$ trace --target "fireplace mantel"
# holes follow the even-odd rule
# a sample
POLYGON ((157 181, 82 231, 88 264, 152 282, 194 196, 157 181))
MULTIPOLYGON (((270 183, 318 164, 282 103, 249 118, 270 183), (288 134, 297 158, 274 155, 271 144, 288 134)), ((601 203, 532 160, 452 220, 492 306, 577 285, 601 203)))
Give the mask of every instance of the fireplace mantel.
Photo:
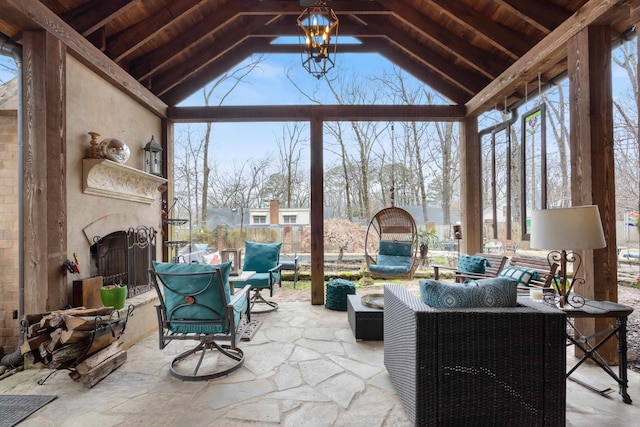
POLYGON ((128 166, 117 163, 109 160, 99 159, 83 159, 83 193, 150 204, 154 202, 159 187, 168 181, 164 178, 158 177, 128 166))

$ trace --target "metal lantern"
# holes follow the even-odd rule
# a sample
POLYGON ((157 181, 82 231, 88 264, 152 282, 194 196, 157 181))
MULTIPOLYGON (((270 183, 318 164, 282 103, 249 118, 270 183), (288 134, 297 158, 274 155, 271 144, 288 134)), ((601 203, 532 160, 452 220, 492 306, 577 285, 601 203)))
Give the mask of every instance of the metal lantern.
POLYGON ((155 141, 154 136, 152 136, 151 140, 145 145, 144 150, 144 171, 157 176, 162 177, 162 150, 163 152, 162 146, 155 141))

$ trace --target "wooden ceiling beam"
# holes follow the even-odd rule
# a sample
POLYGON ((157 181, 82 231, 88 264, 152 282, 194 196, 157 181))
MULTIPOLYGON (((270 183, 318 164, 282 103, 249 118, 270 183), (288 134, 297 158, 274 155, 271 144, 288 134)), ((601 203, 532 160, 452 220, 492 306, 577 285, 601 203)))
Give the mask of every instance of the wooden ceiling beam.
POLYGON ((60 15, 60 17, 77 31, 85 37, 102 27, 111 20, 124 13, 137 1, 134 0, 111 0, 99 2, 88 2, 78 7, 60 15))
POLYGON ((205 17, 198 23, 187 31, 174 38, 168 43, 158 48, 131 61, 129 72, 137 79, 141 81, 158 72, 161 68, 166 67, 178 52, 182 52, 187 48, 193 49, 198 46, 202 39, 218 31, 230 22, 240 16, 241 8, 240 2, 233 1, 230 5, 223 6, 221 10, 217 9, 205 17))
POLYGON ((626 7, 627 0, 590 0, 581 8, 536 45, 520 59, 513 64, 479 93, 466 103, 467 115, 478 115, 503 102, 504 98, 509 96, 517 90, 525 86, 525 82, 533 80, 539 72, 542 73, 564 59, 566 60, 566 45, 569 39, 586 27, 593 24, 609 14, 617 7, 626 7))
POLYGON ((262 106, 170 107, 168 111, 168 118, 177 123, 222 122, 249 122, 308 121, 312 116, 327 121, 430 121, 458 121, 464 118, 464 108, 460 106, 428 105, 285 105, 262 106))
POLYGON ((271 39, 257 38, 247 38, 234 49, 228 52, 196 73, 192 74, 189 78, 165 93, 161 98, 169 105, 173 106, 179 103, 212 81, 218 78, 238 64, 253 54, 260 52, 270 46, 271 39))
POLYGON ((513 58, 517 59, 527 52, 534 43, 528 41, 519 33, 494 21, 470 7, 458 2, 454 2, 450 0, 430 0, 431 3, 438 7, 451 19, 458 22, 466 28, 481 35, 485 39, 494 46, 513 58))
POLYGON ((65 44, 69 53, 90 69, 153 113, 162 118, 166 117, 166 111, 167 105, 123 70, 88 41, 82 37, 69 25, 38 0, 1 0, 0 5, 0 16, 10 16, 24 30, 28 29, 32 30, 41 29, 49 32, 65 44))
POLYGON ((405 25, 420 33, 431 41, 466 63, 471 68, 476 70, 492 80, 496 77, 509 65, 501 61, 496 57, 472 45, 465 40, 453 34, 444 28, 438 23, 422 14, 416 9, 407 3, 394 0, 378 0, 378 2, 385 6, 394 13, 394 17, 399 20, 405 25))
POLYGON ((106 54, 117 62, 144 44, 173 23, 189 13, 195 8, 206 2, 206 0, 182 0, 170 2, 167 6, 160 9, 154 14, 132 26, 111 36, 107 40, 106 54))
POLYGON ((151 86, 152 90, 156 95, 161 96, 175 86, 190 78, 190 76, 199 73, 201 69, 236 47, 249 37, 253 30, 263 25, 267 18, 254 17, 248 24, 243 26, 244 33, 232 32, 205 45, 201 45, 197 51, 194 51, 188 60, 183 60, 164 71, 151 77, 151 86))
POLYGON ((530 1, 532 0, 495 0, 496 3, 509 9, 511 13, 516 15, 545 34, 548 34, 571 16, 571 12, 542 0, 530 1))

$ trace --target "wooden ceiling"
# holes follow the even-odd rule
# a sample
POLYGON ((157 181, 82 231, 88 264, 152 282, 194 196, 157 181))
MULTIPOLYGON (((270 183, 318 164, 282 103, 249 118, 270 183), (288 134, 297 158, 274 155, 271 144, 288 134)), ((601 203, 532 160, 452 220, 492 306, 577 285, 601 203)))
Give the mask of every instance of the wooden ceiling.
MULTIPOLYGON (((359 43, 338 42, 338 57, 356 52, 377 52, 448 98, 452 104, 476 103, 475 108, 510 103, 525 96, 525 86, 532 90, 538 87, 538 77, 543 84, 567 70, 565 42, 560 44, 544 58, 537 58, 535 49, 541 50, 561 37, 564 29, 591 23, 612 25, 612 38, 620 37, 631 29, 630 4, 636 1, 608 0, 338 0, 326 2, 340 18, 339 36, 353 36, 359 43), (530 57, 538 63, 519 70, 514 68, 530 57), (492 85, 497 89, 478 99, 492 85)), ((296 18, 304 8, 297 0, 42 0, 42 4, 169 106, 176 104, 250 55, 257 53, 301 53, 299 44, 271 44, 280 36, 297 36, 296 18)), ((19 20, 5 19, 0 12, 0 32, 19 42, 23 27, 19 20)))

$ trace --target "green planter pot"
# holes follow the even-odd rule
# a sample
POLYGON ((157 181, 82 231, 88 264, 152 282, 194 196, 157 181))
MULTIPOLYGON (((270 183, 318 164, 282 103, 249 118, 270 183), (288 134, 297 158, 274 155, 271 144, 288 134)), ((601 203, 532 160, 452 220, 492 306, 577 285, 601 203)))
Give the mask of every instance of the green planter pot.
POLYGON ((109 288, 101 288, 101 297, 104 307, 112 307, 115 309, 120 309, 124 307, 127 294, 127 285, 122 286, 117 288, 107 289, 109 288))

